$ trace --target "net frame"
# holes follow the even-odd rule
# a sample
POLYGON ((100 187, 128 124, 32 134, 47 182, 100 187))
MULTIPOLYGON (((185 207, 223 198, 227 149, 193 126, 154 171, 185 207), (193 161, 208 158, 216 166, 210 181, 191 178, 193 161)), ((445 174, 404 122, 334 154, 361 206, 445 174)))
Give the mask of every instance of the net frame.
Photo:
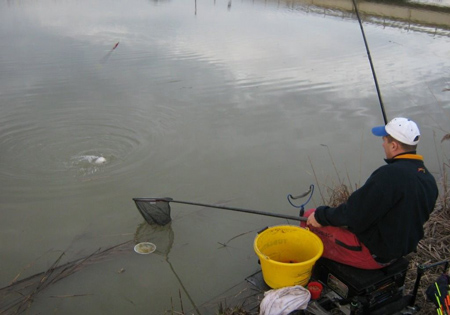
POLYGON ((171 209, 170 204, 171 198, 133 198, 135 204, 145 221, 150 224, 155 224, 160 226, 164 226, 171 222, 171 209))

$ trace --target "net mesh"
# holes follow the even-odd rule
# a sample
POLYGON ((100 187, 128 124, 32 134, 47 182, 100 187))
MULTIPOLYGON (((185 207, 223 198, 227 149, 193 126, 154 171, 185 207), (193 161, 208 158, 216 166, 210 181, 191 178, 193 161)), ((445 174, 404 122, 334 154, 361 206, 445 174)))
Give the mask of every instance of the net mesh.
POLYGON ((148 224, 156 224, 162 226, 168 224, 171 220, 170 211, 171 211, 169 202, 167 200, 149 199, 134 199, 136 205, 139 211, 148 224))

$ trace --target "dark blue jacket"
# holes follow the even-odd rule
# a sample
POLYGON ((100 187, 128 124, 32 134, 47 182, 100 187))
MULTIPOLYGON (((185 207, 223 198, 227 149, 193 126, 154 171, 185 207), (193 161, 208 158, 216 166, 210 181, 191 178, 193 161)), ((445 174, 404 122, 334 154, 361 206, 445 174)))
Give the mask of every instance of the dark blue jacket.
POLYGON ((429 215, 434 209, 438 194, 437 184, 434 178, 425 167, 422 156, 409 153, 399 155, 390 160, 386 160, 387 164, 374 171, 363 186, 351 194, 347 202, 335 208, 324 206, 318 207, 315 213, 316 220, 323 226, 345 226, 358 237, 361 242, 381 261, 388 261, 405 255, 415 250, 418 243, 424 236, 423 225, 429 219, 429 215))

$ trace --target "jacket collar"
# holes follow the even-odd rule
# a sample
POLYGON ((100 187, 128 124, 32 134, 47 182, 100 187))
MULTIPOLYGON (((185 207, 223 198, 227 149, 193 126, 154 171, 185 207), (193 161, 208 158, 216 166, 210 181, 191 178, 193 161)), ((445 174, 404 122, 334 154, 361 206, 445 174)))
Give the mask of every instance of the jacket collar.
POLYGON ((424 161, 423 156, 416 154, 415 150, 414 151, 410 152, 401 153, 390 159, 384 159, 386 163, 390 164, 397 160, 406 159, 413 160, 417 160, 424 161))

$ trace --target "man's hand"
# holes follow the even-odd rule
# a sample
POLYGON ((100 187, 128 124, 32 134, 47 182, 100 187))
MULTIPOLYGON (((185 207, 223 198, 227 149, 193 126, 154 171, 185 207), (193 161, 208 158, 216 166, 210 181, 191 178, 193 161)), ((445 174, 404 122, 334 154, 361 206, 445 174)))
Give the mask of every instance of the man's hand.
POLYGON ((318 228, 322 227, 322 225, 318 223, 316 219, 315 218, 315 213, 312 213, 308 218, 306 224, 318 228))

